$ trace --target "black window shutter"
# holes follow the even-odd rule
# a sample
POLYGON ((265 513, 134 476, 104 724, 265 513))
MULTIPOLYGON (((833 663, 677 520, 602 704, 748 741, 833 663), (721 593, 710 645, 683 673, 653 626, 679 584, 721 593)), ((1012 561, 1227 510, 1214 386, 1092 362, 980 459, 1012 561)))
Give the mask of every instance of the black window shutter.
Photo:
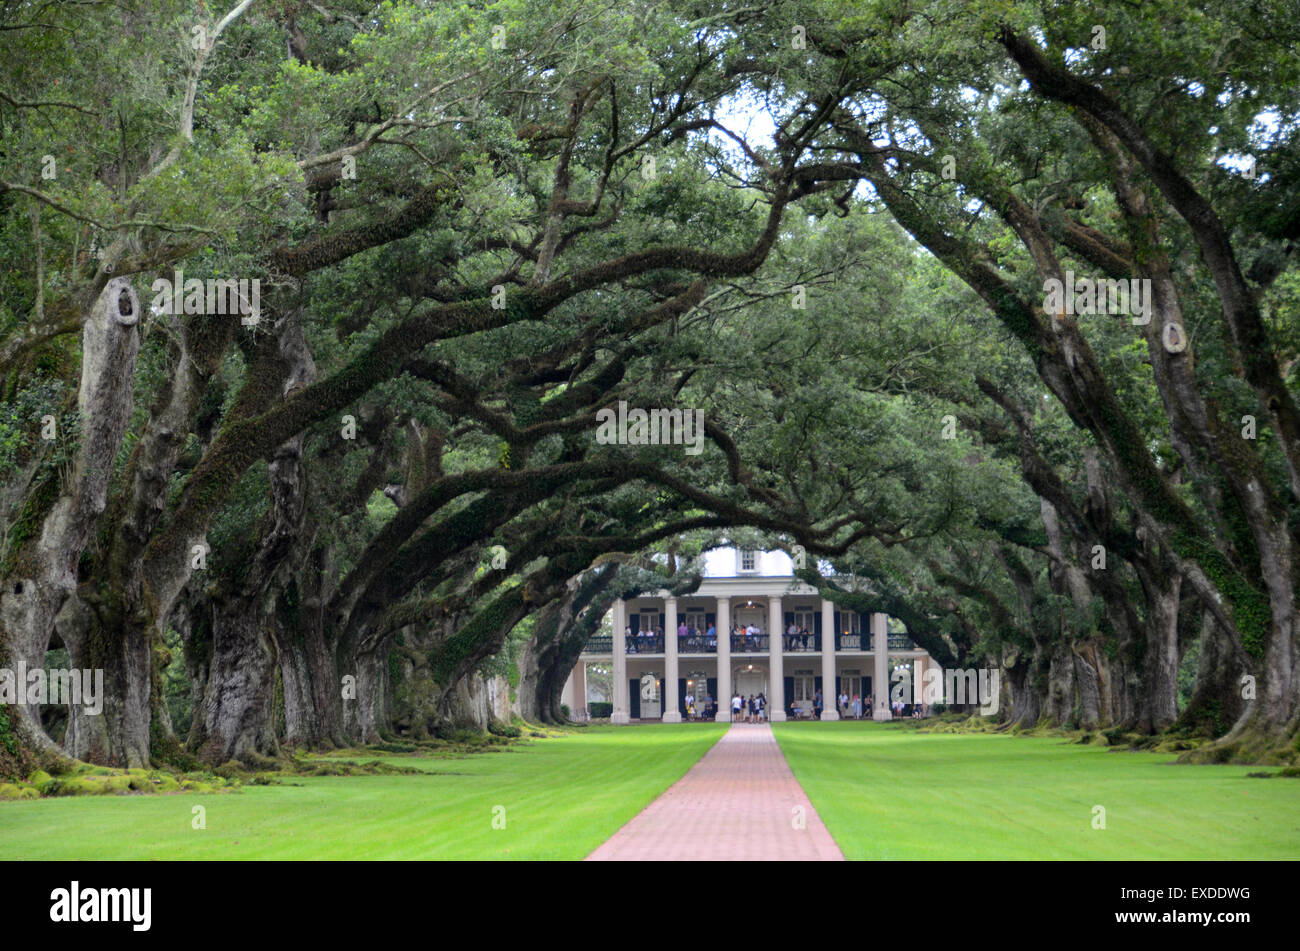
POLYGON ((630 625, 631 633, 635 635, 639 632, 640 614, 635 613, 630 616, 630 625))
POLYGON ((639 678, 632 678, 629 682, 629 715, 631 719, 640 719, 640 685, 639 678))
MULTIPOLYGON (((678 678, 678 689, 677 689, 679 705, 679 713, 684 719, 687 715, 685 697, 687 690, 685 678, 678 678)), ((697 698, 697 708, 699 701, 702 698, 697 698)))
POLYGON ((661 631, 665 628, 665 617, 666 617, 664 613, 660 613, 658 616, 658 626, 661 631))
POLYGON ((715 624, 715 614, 711 612, 705 612, 705 624, 707 630, 707 627, 715 624))
POLYGON ((784 690, 784 701, 788 712, 794 700, 794 679, 791 675, 783 678, 784 690))

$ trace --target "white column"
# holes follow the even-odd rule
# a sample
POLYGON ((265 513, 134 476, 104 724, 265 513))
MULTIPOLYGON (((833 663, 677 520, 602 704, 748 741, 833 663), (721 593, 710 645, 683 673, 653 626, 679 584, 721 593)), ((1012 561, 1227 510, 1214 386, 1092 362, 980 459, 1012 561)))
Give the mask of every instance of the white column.
POLYGON ((563 686, 561 694, 561 704, 568 706, 570 710, 570 716, 576 719, 574 712, 574 696, 575 688, 574 679, 576 668, 571 670, 563 686))
POLYGON ((629 724, 629 703, 627 673, 626 645, 624 632, 627 622, 626 602, 619 598, 614 605, 613 631, 613 709, 611 720, 613 724, 629 724))
POLYGON ((729 599, 725 597, 718 597, 717 602, 716 622, 717 640, 717 697, 718 711, 715 717, 716 722, 729 722, 731 717, 731 701, 732 695, 730 645, 730 622, 729 599))
POLYGON ((782 722, 786 720, 783 674, 783 646, 784 624, 781 597, 771 597, 769 601, 770 672, 769 677, 771 684, 768 697, 768 717, 771 722, 782 722))
POLYGON ((570 675, 573 697, 570 707, 570 718, 577 721, 584 721, 589 720, 587 702, 586 661, 580 658, 570 675))
POLYGON ((677 598, 672 597, 665 599, 665 664, 662 721, 669 723, 681 723, 681 717, 679 709, 678 684, 678 628, 677 598))
POLYGON ((917 657, 912 660, 913 690, 913 696, 912 701, 914 705, 920 705, 923 701, 924 661, 924 657, 917 657))
POLYGON ((892 720, 892 710, 890 706, 890 691, 888 653, 888 634, 887 615, 880 613, 872 613, 870 619, 874 656, 873 691, 875 705, 873 715, 876 720, 892 720))
POLYGON ((823 598, 822 607, 822 660, 823 704, 822 721, 839 720, 838 703, 838 694, 835 683, 836 669, 834 615, 834 603, 823 598))

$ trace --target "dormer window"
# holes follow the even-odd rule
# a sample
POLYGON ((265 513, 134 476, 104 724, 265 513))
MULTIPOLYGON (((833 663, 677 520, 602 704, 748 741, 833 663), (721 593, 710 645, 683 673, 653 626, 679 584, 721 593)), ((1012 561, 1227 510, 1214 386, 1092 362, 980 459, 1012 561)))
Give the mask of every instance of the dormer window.
POLYGON ((756 571, 757 565, 757 553, 752 550, 741 550, 740 555, 740 571, 745 572, 751 572, 756 571))

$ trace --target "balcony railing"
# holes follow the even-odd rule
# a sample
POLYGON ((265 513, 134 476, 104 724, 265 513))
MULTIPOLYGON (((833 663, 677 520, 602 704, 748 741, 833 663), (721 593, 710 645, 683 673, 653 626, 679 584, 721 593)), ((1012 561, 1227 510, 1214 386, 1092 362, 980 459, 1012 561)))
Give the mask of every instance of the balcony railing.
POLYGON ((656 654, 664 652, 664 635, 647 635, 638 633, 626 638, 626 653, 631 654, 656 654))
MULTIPOLYGON (((665 652, 665 636, 634 634, 626 638, 627 654, 661 654, 665 652)), ((821 651, 821 635, 811 634, 781 635, 783 653, 817 653, 821 651)), ((717 639, 701 634, 678 637, 678 654, 717 654, 717 639)), ((731 636, 731 652, 735 654, 769 653, 771 645, 769 635, 746 636, 731 636)), ((834 635, 835 650, 840 651, 867 651, 872 649, 870 635, 865 633, 849 634, 838 632, 834 635)), ((582 653, 593 654, 608 654, 613 652, 613 636, 595 636, 588 639, 582 653)), ((910 651, 919 649, 906 634, 889 634, 888 646, 891 651, 910 651)))
POLYGON ((699 635, 688 635, 684 637, 678 636, 678 648, 679 654, 717 654, 717 636, 711 637, 701 634, 699 635))
POLYGON ((809 634, 782 635, 783 640, 782 647, 784 653, 797 653, 820 652, 821 646, 821 635, 809 634))

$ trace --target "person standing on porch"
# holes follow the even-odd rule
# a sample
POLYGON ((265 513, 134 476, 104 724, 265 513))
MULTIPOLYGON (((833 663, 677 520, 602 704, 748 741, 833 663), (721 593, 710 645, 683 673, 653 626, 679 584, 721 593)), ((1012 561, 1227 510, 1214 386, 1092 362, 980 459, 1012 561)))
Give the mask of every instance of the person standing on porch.
POLYGON ((740 718, 743 700, 738 692, 733 695, 731 703, 732 707, 732 722, 738 722, 740 718))
POLYGON ((823 709, 823 696, 822 692, 819 688, 815 693, 814 700, 814 718, 820 721, 823 709))
POLYGON ((861 696, 855 693, 853 697, 853 715, 854 719, 860 719, 862 712, 862 701, 861 696))

